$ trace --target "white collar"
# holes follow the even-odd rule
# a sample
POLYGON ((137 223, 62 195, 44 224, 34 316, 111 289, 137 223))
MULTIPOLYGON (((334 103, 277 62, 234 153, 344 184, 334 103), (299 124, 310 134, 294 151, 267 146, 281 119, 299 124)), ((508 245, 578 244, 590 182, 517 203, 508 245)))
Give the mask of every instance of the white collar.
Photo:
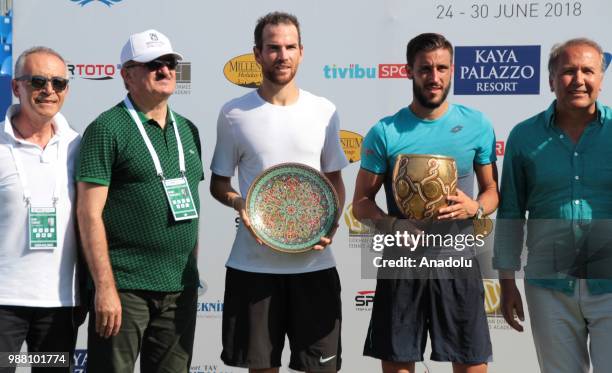
MULTIPOLYGON (((65 117, 59 112, 52 118, 52 125, 54 126, 55 134, 50 141, 50 144, 53 139, 57 137, 61 138, 65 136, 66 137, 77 134, 69 125, 65 117)), ((13 141, 17 142, 21 141, 15 135, 12 124, 11 119, 14 116, 20 111, 20 104, 12 104, 8 109, 5 116, 4 125, 4 133, 10 137, 13 141)))

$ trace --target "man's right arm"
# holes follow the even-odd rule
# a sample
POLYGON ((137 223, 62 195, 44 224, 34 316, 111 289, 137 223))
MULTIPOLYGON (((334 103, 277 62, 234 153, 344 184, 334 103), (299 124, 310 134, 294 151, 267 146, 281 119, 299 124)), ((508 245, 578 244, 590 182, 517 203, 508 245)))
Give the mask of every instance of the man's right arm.
POLYGON ((352 205, 353 214, 357 220, 371 227, 385 232, 389 232, 393 231, 393 225, 397 219, 388 215, 376 205, 375 198, 384 181, 384 175, 376 174, 365 169, 361 168, 358 173, 355 185, 355 190, 352 205))
POLYGON ((497 217, 497 224, 495 236, 493 267, 499 271, 501 291, 501 309, 506 322, 515 330, 522 332, 524 327, 518 321, 525 321, 522 297, 516 285, 515 272, 519 270, 521 263, 520 258, 523 245, 525 215, 526 209, 526 180, 520 155, 516 147, 520 140, 515 128, 508 137, 503 165, 501 188, 501 201, 497 217))
POLYGON ((106 235, 102 215, 108 192, 107 186, 84 182, 78 182, 78 188, 77 215, 83 248, 83 252, 95 285, 95 292, 94 307, 96 318, 96 331, 100 336, 108 338, 117 334, 121 326, 121 304, 116 287, 109 256, 106 235))
POLYGON ((211 194, 216 200, 225 205, 232 208, 238 212, 241 220, 245 227, 248 229, 259 244, 263 243, 255 234, 251 226, 250 221, 246 212, 246 200, 231 186, 231 177, 227 177, 218 175, 213 172, 211 177, 210 190, 211 194))

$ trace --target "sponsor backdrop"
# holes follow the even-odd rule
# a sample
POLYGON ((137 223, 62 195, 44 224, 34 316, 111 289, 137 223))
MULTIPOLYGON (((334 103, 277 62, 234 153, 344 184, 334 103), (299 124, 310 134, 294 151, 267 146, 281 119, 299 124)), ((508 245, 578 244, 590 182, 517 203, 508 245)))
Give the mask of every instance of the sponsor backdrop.
MULTIPOLYGON (((34 45, 46 45, 56 49, 69 60, 70 92, 63 111, 71 124, 81 132, 98 114, 123 98, 125 94, 118 66, 120 50, 130 33, 155 28, 169 36, 176 50, 186 57, 177 70, 178 89, 170 101, 173 109, 193 120, 200 129, 207 180, 201 184, 202 208, 199 267, 202 284, 198 305, 198 318, 192 372, 239 372, 244 370, 224 366, 219 357, 224 284, 224 264, 233 240, 237 219, 233 211, 214 201, 208 193, 209 170, 216 134, 216 118, 223 103, 256 87, 262 76, 252 54, 253 30, 257 17, 273 10, 285 10, 296 14, 301 21, 305 54, 298 80, 301 87, 328 98, 336 104, 342 121, 342 142, 352 163, 343 172, 349 203, 359 165, 359 147, 370 126, 380 118, 393 113, 411 101, 411 83, 405 79, 405 49, 407 41, 418 33, 431 31, 445 34, 456 47, 454 83, 449 100, 483 110, 494 123, 498 140, 497 153, 501 163, 508 133, 516 123, 546 108, 553 98, 549 88, 546 66, 548 52, 554 43, 573 37, 587 36, 597 41, 608 51, 612 50, 612 39, 605 25, 612 10, 612 2, 605 0, 490 0, 381 1, 349 0, 326 1, 262 0, 206 1, 134 0, 21 0, 14 3, 14 56, 34 45)), ((351 204, 347 203, 333 246, 343 286, 343 372, 379 372, 379 362, 361 355, 373 300, 375 281, 361 279, 358 246, 363 227, 351 214, 351 204)), ((494 361, 490 366, 490 372, 538 372, 528 319, 525 333, 510 331, 499 314, 500 290, 497 280, 485 280, 486 306, 493 339, 494 361)), ((81 373, 86 365, 86 329, 82 326, 78 341, 77 367, 81 373)), ((450 366, 425 360, 417 372, 450 372, 450 366)), ((603 84, 602 101, 610 104, 612 88, 608 82, 603 84)), ((289 362, 286 353, 282 363, 289 362)))

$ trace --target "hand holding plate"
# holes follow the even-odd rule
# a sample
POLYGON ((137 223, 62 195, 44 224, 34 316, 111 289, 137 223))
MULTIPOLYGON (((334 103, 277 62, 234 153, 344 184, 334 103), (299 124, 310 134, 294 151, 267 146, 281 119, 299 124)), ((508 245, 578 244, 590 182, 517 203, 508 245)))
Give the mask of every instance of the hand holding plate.
POLYGON ((338 227, 340 226, 337 223, 327 236, 325 236, 321 237, 319 243, 313 246, 314 251, 315 250, 322 250, 324 249, 332 243, 332 239, 336 232, 338 227))
POLYGON ((264 243, 257 236, 254 231, 247 213, 246 210, 246 201, 241 197, 235 197, 232 201, 232 206, 239 214, 241 220, 244 226, 248 229, 251 234, 260 245, 264 243))

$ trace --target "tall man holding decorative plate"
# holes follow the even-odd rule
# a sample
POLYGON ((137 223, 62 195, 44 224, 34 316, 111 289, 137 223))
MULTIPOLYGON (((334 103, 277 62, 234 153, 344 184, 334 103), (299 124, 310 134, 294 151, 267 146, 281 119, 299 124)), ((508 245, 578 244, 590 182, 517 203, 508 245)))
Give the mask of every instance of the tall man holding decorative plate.
POLYGON ((296 87, 295 76, 303 55, 298 19, 290 14, 273 12, 259 19, 255 29, 254 56, 262 68, 263 80, 259 89, 228 102, 221 109, 218 120, 217 141, 212 163, 211 193, 217 200, 239 212, 241 221, 228 261, 223 316, 223 351, 220 358, 228 365, 249 368, 250 372, 274 373, 280 368, 285 335, 289 337, 291 351, 290 368, 310 372, 335 372, 340 369, 341 361, 340 329, 341 317, 340 284, 333 255, 329 247, 333 232, 321 237, 308 251, 292 254, 273 249, 256 236, 247 212, 246 194, 257 177, 270 168, 286 162, 298 163, 322 171, 338 194, 337 212, 342 211, 345 193, 340 171, 348 164, 339 140, 339 120, 333 103, 296 87), (239 174, 239 194, 230 184, 237 166, 239 174), (325 304, 327 307, 310 307, 314 304, 325 304))

